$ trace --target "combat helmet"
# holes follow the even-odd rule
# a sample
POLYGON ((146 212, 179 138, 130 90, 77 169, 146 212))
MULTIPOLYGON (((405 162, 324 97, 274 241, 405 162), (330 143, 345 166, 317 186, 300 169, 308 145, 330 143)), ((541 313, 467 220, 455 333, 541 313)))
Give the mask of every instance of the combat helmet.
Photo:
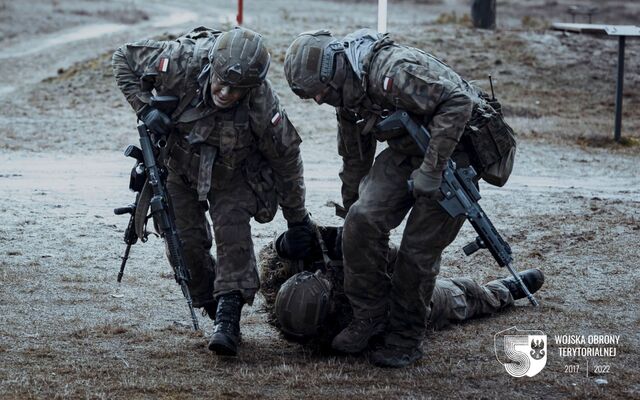
POLYGON ((264 38, 259 34, 251 30, 240 27, 235 28, 220 35, 209 52, 208 57, 211 64, 211 68, 218 78, 227 85, 235 87, 252 87, 259 86, 264 80, 270 65, 271 57, 264 43, 264 38))
POLYGON ((324 277, 320 270, 315 273, 304 271, 291 276, 280 288, 275 299, 275 313, 281 329, 288 336, 299 339, 312 338, 320 333, 330 310, 330 302, 332 286, 328 279, 324 277))
POLYGON ((335 55, 344 51, 343 45, 327 30, 320 30, 301 33, 292 43, 287 50, 284 63, 285 75, 290 87, 295 94, 302 98, 312 98, 321 92, 329 86, 333 86, 337 90, 334 77, 336 71, 342 71, 342 67, 336 64, 343 60, 335 55))

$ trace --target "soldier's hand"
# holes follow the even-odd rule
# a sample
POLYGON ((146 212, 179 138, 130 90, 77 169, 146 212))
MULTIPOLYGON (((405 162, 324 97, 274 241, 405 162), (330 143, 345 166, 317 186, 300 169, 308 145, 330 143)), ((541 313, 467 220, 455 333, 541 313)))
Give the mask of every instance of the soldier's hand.
POLYGON ((440 188, 442 181, 442 171, 435 171, 423 164, 420 167, 412 172, 411 177, 413 181, 413 195, 416 199, 419 197, 424 197, 438 200, 442 198, 440 188))
POLYGON ((138 116, 140 120, 144 123, 151 132, 164 136, 168 135, 171 131, 173 127, 173 124, 170 117, 161 111, 155 108, 149 106, 145 106, 140 112, 138 116))
POLYGON ((281 235, 276 241, 276 252, 282 257, 290 259, 303 259, 309 256, 313 249, 316 238, 315 237, 315 227, 308 214, 301 222, 288 223, 288 230, 281 235))

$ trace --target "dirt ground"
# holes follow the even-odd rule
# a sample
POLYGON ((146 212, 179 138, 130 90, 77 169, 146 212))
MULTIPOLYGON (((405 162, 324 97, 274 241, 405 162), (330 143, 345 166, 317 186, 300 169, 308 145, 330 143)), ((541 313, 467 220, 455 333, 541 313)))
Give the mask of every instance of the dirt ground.
MULTIPOLYGON (((163 245, 157 238, 134 247, 122 284, 116 284, 126 218, 113 216, 112 209, 134 200, 127 188, 131 162, 120 154, 126 145, 137 141, 134 115, 115 86, 109 56, 118 45, 140 38, 178 35, 199 24, 226 29, 234 24, 235 2, 221 0, 170 2, 166 0, 37 0, 26 2, 0 0, 0 398, 327 398, 638 398, 640 394, 640 324, 638 311, 640 215, 640 73, 640 41, 627 41, 622 145, 612 141, 617 41, 547 30, 551 22, 571 20, 565 9, 571 4, 597 4, 601 11, 593 17, 597 23, 637 24, 640 19, 640 3, 628 1, 498 1, 498 30, 480 32, 469 27, 467 0, 390 2, 389 31, 396 40, 430 51, 488 90, 487 74, 491 74, 509 122, 518 133, 519 151, 513 176, 503 189, 482 185, 482 205, 514 250, 517 269, 540 267, 548 279, 537 296, 542 306, 536 310, 523 301, 507 312, 429 333, 424 345, 425 359, 404 370, 381 370, 369 364, 366 358, 322 354, 284 340, 266 321, 261 299, 243 311, 241 354, 235 359, 218 358, 205 348, 212 323, 201 317, 202 332, 191 331, 187 309, 163 255, 163 245), (534 378, 512 378, 494 354, 494 334, 510 327, 541 330, 548 335, 548 365, 534 378), (556 335, 620 335, 615 357, 561 357, 556 335), (566 367, 578 364, 579 373, 566 367)), ((326 26, 339 35, 377 22, 374 2, 279 1, 245 1, 245 25, 266 35, 273 59, 269 76, 302 137, 309 210, 321 224, 340 224, 327 202, 339 199, 339 158, 335 149, 335 118, 331 108, 296 99, 285 84, 282 65, 286 48, 299 32, 326 26)), ((476 235, 468 225, 444 254, 441 276, 469 276, 485 282, 505 274, 486 253, 465 258, 460 248, 476 235)), ((280 214, 272 224, 253 226, 256 251, 286 227, 280 214)), ((399 243, 402 226, 391 235, 399 243)))

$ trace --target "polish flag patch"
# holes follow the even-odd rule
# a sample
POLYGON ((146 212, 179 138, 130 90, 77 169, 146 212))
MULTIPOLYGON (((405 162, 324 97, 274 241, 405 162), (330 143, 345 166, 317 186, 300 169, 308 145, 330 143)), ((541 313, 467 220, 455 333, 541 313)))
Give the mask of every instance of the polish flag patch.
POLYGON ((383 81, 383 90, 387 92, 391 91, 391 90, 393 86, 393 80, 391 77, 387 76, 386 75, 383 81))
POLYGON ((160 59, 158 66, 158 71, 162 72, 166 72, 168 70, 169 62, 169 58, 164 57, 160 59))
POLYGON ((271 122, 271 123, 274 127, 275 126, 281 121, 282 117, 280 112, 278 112, 272 117, 271 122))

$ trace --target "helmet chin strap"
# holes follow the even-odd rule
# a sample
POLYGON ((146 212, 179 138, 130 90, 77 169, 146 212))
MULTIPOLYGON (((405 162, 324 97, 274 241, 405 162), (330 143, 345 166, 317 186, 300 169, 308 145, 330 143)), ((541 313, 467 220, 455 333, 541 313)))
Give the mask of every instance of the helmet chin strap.
POLYGON ((342 58, 343 65, 340 80, 339 89, 338 89, 342 97, 342 105, 345 107, 350 107, 360 103, 366 94, 361 82, 346 61, 346 57, 343 55, 339 57, 342 58))

